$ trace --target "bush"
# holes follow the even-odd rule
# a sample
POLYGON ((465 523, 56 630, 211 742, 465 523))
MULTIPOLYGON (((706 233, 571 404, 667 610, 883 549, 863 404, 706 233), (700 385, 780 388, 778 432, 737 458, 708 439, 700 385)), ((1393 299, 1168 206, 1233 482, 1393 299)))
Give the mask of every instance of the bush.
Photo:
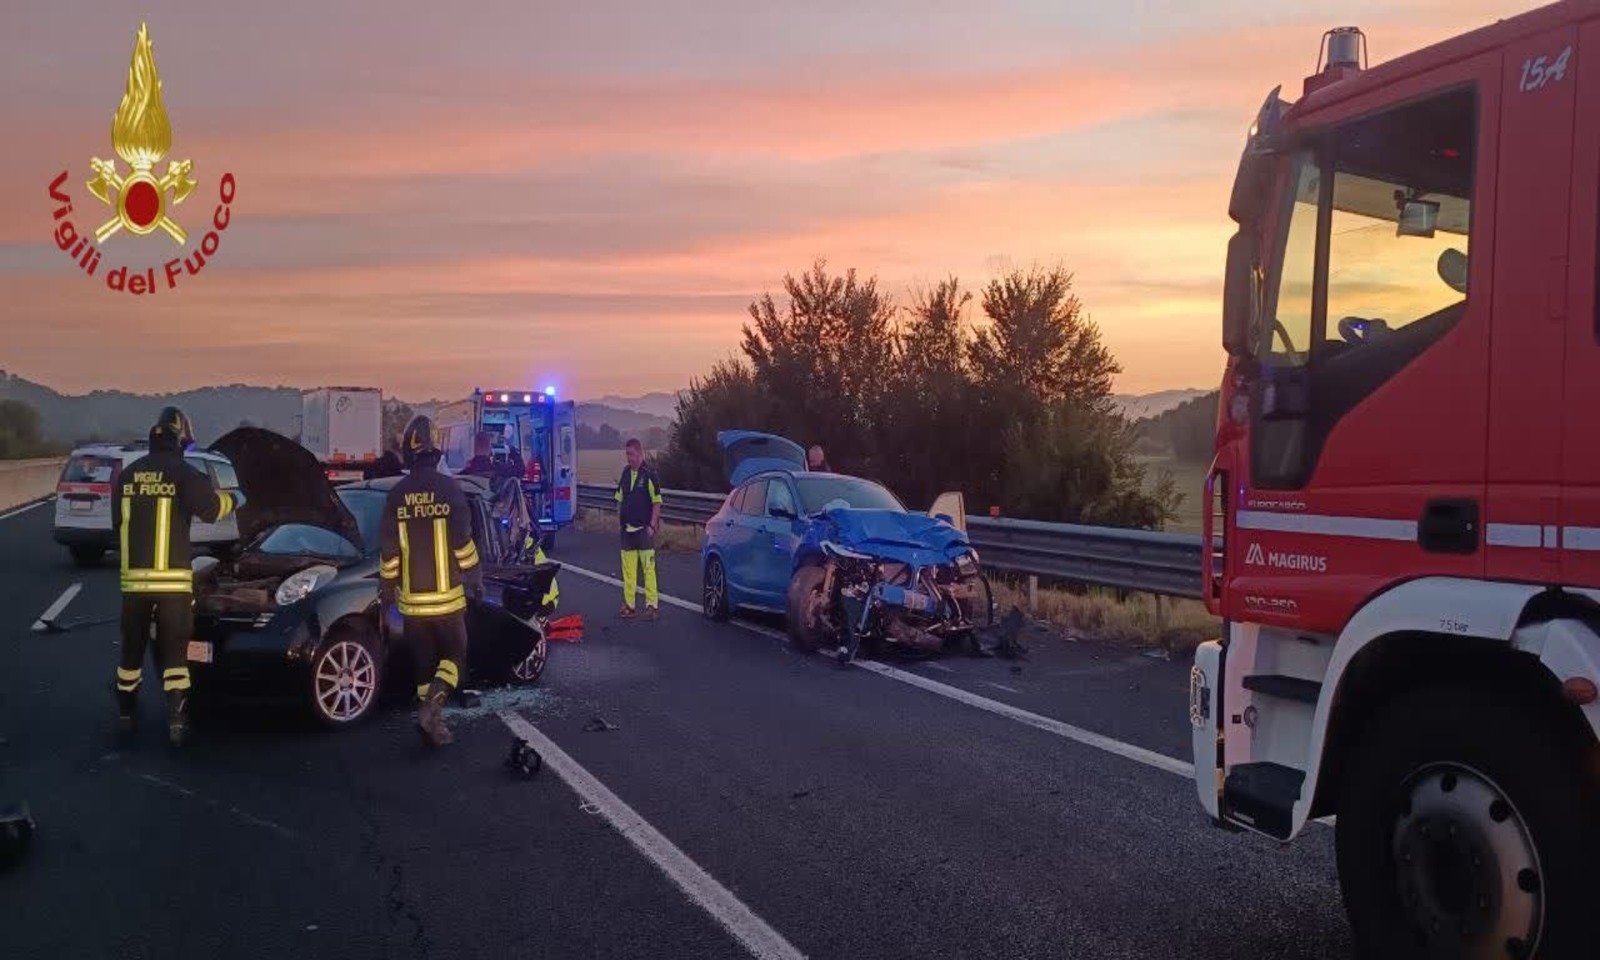
POLYGON ((45 442, 42 435, 42 420, 37 410, 24 402, 13 400, 0 400, 0 459, 21 459, 40 458, 57 455, 63 452, 55 446, 45 442))

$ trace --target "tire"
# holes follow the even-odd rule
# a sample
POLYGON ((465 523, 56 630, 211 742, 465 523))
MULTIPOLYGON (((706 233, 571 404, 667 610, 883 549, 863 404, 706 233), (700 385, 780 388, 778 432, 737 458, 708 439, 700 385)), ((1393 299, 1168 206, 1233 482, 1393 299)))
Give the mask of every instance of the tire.
POLYGON ((544 627, 541 627, 538 641, 525 659, 512 667, 510 681, 513 686, 529 686, 538 682, 547 663, 548 655, 548 641, 544 627))
POLYGON ((704 616, 713 621, 721 622, 729 619, 731 615, 725 567, 719 557, 713 555, 708 561, 703 573, 702 608, 704 616))
POLYGON ((312 716, 322 725, 333 729, 354 725, 369 716, 380 699, 383 678, 382 659, 370 634, 358 628, 336 628, 311 661, 309 673, 309 699, 312 716))
POLYGON ((816 624, 806 622, 806 608, 820 592, 825 579, 824 570, 818 566, 804 566, 795 572, 789 588, 787 602, 787 629, 791 644, 798 649, 812 653, 830 639, 825 630, 818 628, 816 624))
POLYGON ((69 552, 75 565, 81 568, 90 568, 99 565, 106 551, 103 547, 84 545, 76 545, 69 548, 69 552))
POLYGON ((1563 959, 1593 955, 1586 899, 1593 867, 1600 853, 1593 785, 1584 778, 1584 758, 1538 710, 1487 691, 1439 687, 1416 692, 1391 703, 1364 732, 1346 778, 1336 825, 1336 850, 1341 888, 1360 954, 1368 958, 1486 957, 1563 959))

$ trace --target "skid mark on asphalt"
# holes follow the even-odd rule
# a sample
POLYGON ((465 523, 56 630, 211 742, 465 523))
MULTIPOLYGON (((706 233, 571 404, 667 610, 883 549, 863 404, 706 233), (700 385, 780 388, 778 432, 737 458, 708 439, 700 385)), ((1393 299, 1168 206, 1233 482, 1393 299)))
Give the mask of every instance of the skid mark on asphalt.
POLYGON ((256 817, 233 806, 224 806, 221 802, 155 776, 141 773, 138 778, 158 787, 204 804, 214 809, 224 811, 246 823, 271 831, 288 840, 294 840, 295 836, 293 832, 275 823, 256 817))
POLYGON ((46 609, 34 623, 31 629, 35 632, 43 632, 49 628, 82 589, 82 582, 74 582, 46 609))
POLYGON ((689 898, 759 960, 796 960, 805 956, 755 913, 533 725, 517 713, 508 710, 499 716, 511 731, 534 747, 548 766, 584 801, 581 810, 604 818, 689 898))
MULTIPOLYGON (((1192 779, 1195 770, 1191 763, 1140 747, 947 684, 885 664, 867 660, 854 660, 853 666, 1060 737, 1175 775, 1192 779)), ((593 571, 563 563, 562 569, 596 581, 620 587, 620 580, 593 571)), ((730 620, 731 625, 772 638, 785 639, 781 632, 739 620, 730 620)), ((700 606, 662 593, 660 598, 663 603, 694 612, 700 612, 700 606)), ((827 656, 833 656, 831 651, 818 651, 827 656)))

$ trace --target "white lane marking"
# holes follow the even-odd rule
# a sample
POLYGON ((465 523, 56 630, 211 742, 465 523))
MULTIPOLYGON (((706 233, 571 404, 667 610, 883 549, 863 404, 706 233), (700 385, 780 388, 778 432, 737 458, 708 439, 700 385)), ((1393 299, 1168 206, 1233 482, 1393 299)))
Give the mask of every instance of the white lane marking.
POLYGON ((985 680, 979 683, 989 687, 1012 693, 1021 693, 1018 689, 1002 684, 985 680))
MULTIPOLYGON (((624 586, 621 580, 607 575, 575 566, 557 559, 562 563, 561 570, 568 570, 590 579, 620 588, 624 586)), ((661 593, 659 597, 660 601, 669 605, 693 612, 701 612, 701 606, 661 593)), ((638 590, 642 594, 642 587, 638 590)))
POLYGON ((762 960, 791 960, 805 956, 735 896, 525 718, 513 711, 503 711, 498 716, 514 734, 531 744, 547 766, 584 800, 583 809, 601 815, 627 840, 669 878, 685 896, 711 916, 753 956, 762 960))
POLYGON ((42 615, 32 625, 33 632, 44 632, 53 621, 63 612, 66 607, 81 590, 82 582, 73 582, 42 615))
POLYGON ((1056 735, 1169 773, 1188 778, 1195 776, 1192 764, 1029 711, 875 661, 855 660, 852 665, 889 678, 1056 735))
MULTIPOLYGON (((1189 778, 1195 776, 1192 764, 1047 717, 903 670, 873 661, 854 660, 854 666, 1061 737, 1170 773, 1189 778)), ((602 582, 620 586, 620 581, 570 564, 564 564, 562 569, 602 582)), ((734 619, 731 625, 770 637, 783 638, 782 633, 734 619)), ((698 606, 661 594, 661 600, 694 612, 700 610, 698 606)), ((820 651, 832 657, 833 651, 820 651)))
POLYGON ((4 513, 0 513, 0 521, 23 514, 51 502, 55 498, 52 496, 25 505, 4 513))
POLYGON ((1263 511, 1244 510, 1235 513, 1237 526, 1242 529, 1384 540, 1415 541, 1418 534, 1417 521, 1355 516, 1311 515, 1287 514, 1263 511))
POLYGON ((215 809, 222 809, 249 824, 272 831, 289 840, 295 840, 293 832, 275 823, 254 816, 232 806, 223 807, 220 802, 191 790, 149 774, 139 774, 140 779, 167 790, 208 805, 215 809))

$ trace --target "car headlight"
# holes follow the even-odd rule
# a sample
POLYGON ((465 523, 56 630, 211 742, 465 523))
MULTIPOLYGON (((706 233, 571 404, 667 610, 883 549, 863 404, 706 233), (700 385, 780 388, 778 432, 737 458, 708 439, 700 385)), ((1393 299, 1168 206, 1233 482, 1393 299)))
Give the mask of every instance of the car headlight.
POLYGON ((301 600, 333 579, 337 574, 337 570, 333 567, 325 565, 318 565, 299 571, 288 578, 278 588, 275 598, 277 605, 288 606, 301 600))

